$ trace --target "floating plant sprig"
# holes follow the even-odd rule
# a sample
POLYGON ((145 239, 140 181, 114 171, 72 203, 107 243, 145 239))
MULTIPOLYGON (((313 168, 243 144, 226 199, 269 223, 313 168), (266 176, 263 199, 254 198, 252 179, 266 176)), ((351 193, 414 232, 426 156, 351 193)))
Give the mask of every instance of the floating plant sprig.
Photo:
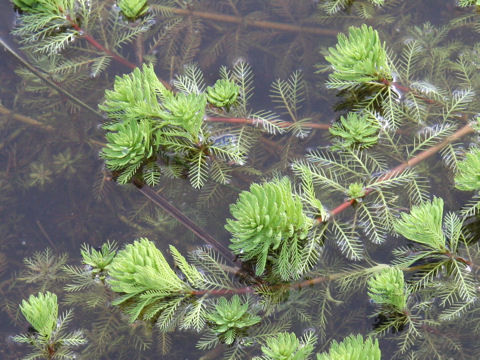
POLYGON ((35 350, 25 358, 30 359, 42 358, 45 359, 75 359, 77 355, 72 349, 86 343, 86 340, 81 330, 77 330, 67 333, 65 328, 73 318, 73 313, 69 311, 59 317, 58 310, 57 296, 49 292, 44 293, 39 293, 37 296, 31 295, 28 300, 23 300, 20 309, 22 313, 34 330, 28 333, 15 336, 13 340, 19 343, 29 344, 35 350))

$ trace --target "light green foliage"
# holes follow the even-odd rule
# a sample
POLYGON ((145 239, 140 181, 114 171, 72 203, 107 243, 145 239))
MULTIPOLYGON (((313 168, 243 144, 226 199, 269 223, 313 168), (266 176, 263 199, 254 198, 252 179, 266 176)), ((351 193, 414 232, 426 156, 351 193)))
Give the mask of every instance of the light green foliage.
MULTIPOLYGON (((188 282, 182 280, 170 266, 164 257, 161 251, 157 249, 154 243, 145 238, 141 238, 118 252, 108 269, 109 279, 107 280, 113 291, 123 295, 112 302, 116 305, 125 305, 126 311, 130 316, 132 322, 139 318, 146 320, 158 317, 163 310, 168 307, 168 303, 176 298, 180 301, 191 294, 192 288, 201 277, 195 267, 187 266, 183 261, 176 263, 188 278, 188 282)), ((173 252, 177 258, 183 258, 172 246, 173 252)))
POLYGON ((227 79, 219 79, 213 87, 207 87, 207 101, 212 105, 218 107, 226 107, 227 111, 236 101, 238 96, 239 90, 239 86, 232 81, 227 79))
POLYGON ((460 190, 467 191, 471 191, 480 190, 480 148, 474 148, 466 154, 466 156, 464 160, 458 163, 458 171, 455 177, 455 187, 460 190))
POLYGON ((28 300, 23 300, 20 309, 23 315, 37 332, 48 339, 52 334, 56 326, 58 314, 57 296, 49 292, 44 293, 39 293, 37 296, 31 295, 28 300))
POLYGON ((117 181, 123 185, 130 180, 145 161, 154 156, 159 144, 155 141, 153 131, 151 124, 148 120, 138 121, 131 119, 128 121, 105 126, 110 132, 106 133, 107 145, 102 150, 100 156, 105 159, 105 163, 109 169, 122 171, 117 181))
POLYGON ((179 127, 187 132, 192 142, 197 142, 202 124, 205 113, 206 102, 206 98, 204 94, 188 94, 182 93, 172 94, 170 93, 164 97, 163 108, 159 115, 167 124, 179 127))
POLYGON ((365 189, 363 184, 355 182, 355 183, 350 184, 348 188, 347 194, 350 198, 351 199, 358 199, 363 197, 364 195, 365 197, 365 189))
POLYGON ((76 1, 72 0, 38 0, 33 3, 23 0, 15 0, 15 4, 21 8, 24 12, 21 17, 19 24, 11 33, 22 36, 21 42, 25 47, 33 49, 34 43, 36 48, 32 51, 39 53, 46 53, 50 55, 57 54, 67 46, 76 36, 76 30, 69 26, 65 18, 65 14, 69 15, 71 19, 76 18, 76 1))
POLYGON ((312 333, 307 333, 301 340, 297 338, 295 334, 293 333, 282 332, 273 337, 267 339, 264 346, 262 346, 263 357, 253 358, 256 360, 307 360, 313 351, 316 340, 312 333))
POLYGON ((408 295, 408 292, 405 285, 403 272, 399 268, 393 267, 389 267, 370 277, 368 281, 368 296, 376 303, 387 308, 391 308, 395 311, 400 313, 404 311, 406 307, 408 295))
POLYGON ((214 332, 220 339, 223 342, 230 345, 234 342, 236 338, 244 334, 247 329, 261 321, 260 317, 252 314, 249 309, 249 303, 247 302, 243 303, 238 295, 234 295, 229 302, 225 297, 222 297, 218 300, 215 306, 215 311, 211 312, 206 315, 206 319, 212 324, 212 328, 214 332))
POLYGON ((159 80, 154 71, 153 66, 144 64, 141 69, 137 67, 132 73, 121 76, 116 76, 113 90, 105 90, 105 100, 103 104, 99 105, 99 108, 107 113, 108 117, 114 120, 122 122, 131 119, 139 120, 156 116, 160 113, 159 94, 168 94, 167 90, 159 80))
POLYGON ((35 7, 39 6, 40 0, 12 0, 14 5, 24 12, 27 12, 34 11, 35 7))
POLYGON ((115 242, 107 242, 102 245, 101 250, 96 250, 87 244, 83 244, 81 248, 81 252, 82 258, 83 263, 91 267, 92 274, 96 275, 98 274, 102 274, 102 279, 105 277, 103 273, 106 270, 113 260, 116 254, 117 246, 115 242))
POLYGON ((130 19, 135 19, 146 13, 148 9, 147 2, 147 0, 119 0, 117 3, 120 8, 125 16, 130 19))
POLYGON ((384 79, 389 80, 392 78, 390 71, 385 45, 380 42, 378 32, 371 27, 364 24, 360 27, 350 27, 348 37, 343 34, 339 34, 337 44, 335 48, 329 47, 329 53, 325 58, 331 65, 333 73, 329 75, 329 81, 326 87, 338 89, 352 89, 368 83, 381 84, 384 79))
POLYGON ((317 360, 381 360, 381 353, 377 338, 374 342, 371 338, 367 338, 364 342, 362 335, 350 335, 341 342, 339 343, 334 340, 331 345, 328 353, 317 354, 317 360))
POLYGON ((155 157, 158 153, 171 158, 173 153, 176 160, 184 166, 193 187, 198 188, 202 187, 211 175, 212 180, 225 184, 230 181, 230 166, 244 164, 250 141, 244 130, 232 130, 233 134, 223 134, 219 136, 232 139, 224 143, 218 142, 218 131, 204 125, 207 97, 203 91, 203 74, 195 67, 188 67, 185 75, 180 75, 174 83, 183 91, 174 93, 166 89, 156 76, 152 66, 143 65, 142 70, 136 69, 130 74, 115 78, 114 90, 106 90, 106 100, 101 107, 115 123, 105 127, 114 131, 123 130, 127 135, 117 135, 120 144, 112 146, 111 153, 103 152, 107 165, 110 169, 123 171, 117 181, 126 183, 143 166, 141 175, 147 184, 156 185, 160 178, 160 169, 155 162, 155 157), (132 143, 129 147, 133 151, 127 151, 123 142, 132 143), (137 132, 142 129, 143 135, 137 132))
POLYGON ((313 220, 304 215, 302 202, 299 197, 292 192, 292 187, 288 178, 283 178, 260 184, 252 184, 249 191, 242 191, 236 203, 230 206, 230 211, 235 219, 228 219, 225 227, 232 235, 230 248, 244 260, 254 260, 256 264, 255 274, 260 275, 264 273, 267 263, 273 264, 273 272, 283 279, 287 279, 295 275, 294 272, 299 265, 302 246, 313 224, 313 220))
POLYGON ((466 7, 476 5, 476 6, 480 6, 480 1, 478 0, 458 0, 458 5, 461 7, 466 7))
POLYGON ((63 315, 58 318, 58 309, 57 296, 49 292, 44 293, 39 293, 37 296, 31 295, 28 300, 23 300, 20 306, 20 310, 27 320, 38 333, 27 333, 18 335, 12 338, 15 342, 27 344, 33 348, 33 352, 23 359, 27 359, 72 360, 77 358, 77 354, 72 351, 72 348, 86 343, 86 339, 81 330, 77 330, 66 333, 65 330, 66 325, 72 320, 72 312, 68 311, 63 315))
POLYGON ((443 199, 439 198, 435 198, 430 202, 425 202, 420 205, 412 207, 410 213, 402 213, 401 219, 398 220, 394 225, 395 231, 410 240, 424 245, 440 252, 445 252, 446 248, 444 234, 442 230, 443 203, 443 199))
POLYGON ((340 117, 340 123, 336 122, 329 129, 330 134, 335 137, 334 139, 336 148, 347 147, 352 147, 367 148, 376 144, 378 140, 379 124, 368 118, 368 116, 352 112, 348 112, 347 117, 340 117))

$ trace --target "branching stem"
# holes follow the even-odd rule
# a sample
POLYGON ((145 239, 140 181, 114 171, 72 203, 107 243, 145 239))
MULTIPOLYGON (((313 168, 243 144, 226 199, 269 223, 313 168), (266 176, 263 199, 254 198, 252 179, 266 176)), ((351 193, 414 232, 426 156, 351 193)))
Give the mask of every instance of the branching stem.
MULTIPOLYGON (((457 130, 456 132, 430 148, 419 153, 419 154, 404 162, 389 171, 377 180, 379 182, 385 181, 395 177, 403 172, 408 168, 411 168, 415 166, 419 163, 435 154, 452 142, 457 140, 466 135, 474 132, 474 129, 470 123, 457 130)), ((354 204, 356 200, 352 199, 344 202, 329 212, 330 217, 337 215, 345 210, 354 204)), ((375 190, 372 188, 368 188, 364 191, 366 196, 375 190)), ((319 216, 316 221, 323 222, 328 219, 323 219, 319 216)))
POLYGON ((123 57, 115 53, 102 45, 90 35, 81 28, 76 21, 75 21, 67 14, 60 8, 60 10, 64 15, 66 19, 70 24, 79 34, 79 36, 83 38, 93 46, 102 52, 110 56, 115 60, 120 63, 130 68, 131 69, 135 69, 137 66, 129 61, 123 57))

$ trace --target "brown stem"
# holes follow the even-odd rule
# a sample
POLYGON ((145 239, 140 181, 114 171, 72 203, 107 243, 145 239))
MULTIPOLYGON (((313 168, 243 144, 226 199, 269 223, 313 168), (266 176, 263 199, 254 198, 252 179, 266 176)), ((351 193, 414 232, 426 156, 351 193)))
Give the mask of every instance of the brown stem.
POLYGON ((144 184, 136 184, 140 192, 151 201, 162 208, 206 243, 218 250, 227 259, 234 263, 236 262, 231 252, 208 233, 203 229, 201 228, 187 217, 179 210, 171 204, 161 195, 148 186, 141 186, 144 184))
MULTIPOLYGON (((237 118, 217 117, 207 116, 204 121, 213 122, 217 122, 235 124, 252 125, 256 126, 261 124, 261 121, 256 119, 242 118, 237 118)), ((330 128, 330 124, 312 123, 302 123, 302 126, 308 128, 327 130, 330 128)), ((282 121, 275 124, 282 128, 288 128, 296 123, 286 121, 282 121)))
POLYGON ((52 126, 44 124, 37 120, 27 116, 15 113, 11 110, 8 109, 0 104, 0 114, 8 116, 11 116, 13 119, 24 123, 30 125, 40 128, 47 131, 54 131, 54 128, 52 126))
POLYGON ((158 8, 177 15, 198 17, 214 21, 240 24, 246 26, 251 26, 260 28, 277 30, 289 32, 300 32, 319 35, 334 36, 338 34, 337 30, 303 26, 260 20, 255 20, 243 17, 210 12, 198 11, 187 9, 169 7, 158 5, 151 5, 150 8, 158 8))

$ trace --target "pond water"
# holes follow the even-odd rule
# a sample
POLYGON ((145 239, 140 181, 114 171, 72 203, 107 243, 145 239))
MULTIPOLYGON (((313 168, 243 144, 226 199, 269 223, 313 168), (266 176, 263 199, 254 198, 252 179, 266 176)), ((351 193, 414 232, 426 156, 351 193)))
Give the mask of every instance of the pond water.
MULTIPOLYGON (((352 333, 379 340, 382 359, 478 359, 480 333, 478 215, 465 210, 479 192, 455 189, 455 177, 467 152, 478 145, 478 134, 467 124, 479 114, 480 16, 475 6, 461 8, 454 0, 385 1, 383 8, 368 1, 261 0, 148 1, 147 12, 128 21, 114 1, 42 0, 71 10, 68 16, 58 10, 45 37, 27 10, 19 14, 7 0, 0 5, 0 117, 0 359, 21 359, 30 355, 39 329, 28 324, 18 306, 24 298, 48 291, 57 295, 59 314, 72 310, 66 333, 77 330, 65 358, 90 359, 248 359, 262 355, 262 346, 281 332, 292 332, 307 346, 314 344, 310 356, 300 355, 294 359, 312 359, 352 333), (141 169, 144 183, 152 170, 154 185, 120 184, 124 168, 108 169, 100 155, 105 145, 106 122, 105 91, 140 64, 153 62, 158 79, 176 91, 190 91, 201 97, 194 84, 201 76, 209 87, 224 75, 239 85, 239 96, 232 108, 207 105, 201 133, 188 149, 177 143, 141 169), (231 234, 224 228, 240 193, 254 184, 277 180, 286 175, 302 198, 307 220, 318 219, 307 235, 310 250, 299 250, 300 258, 288 258, 291 268, 278 266, 279 251, 268 254, 266 272, 254 275, 256 258, 245 259, 247 250, 229 250, 231 234), (120 250, 140 238, 148 238, 165 256, 181 283, 190 280, 180 266, 173 267, 170 245, 177 247, 210 283, 189 288, 185 299, 172 306, 177 296, 171 294, 154 304, 167 306, 148 321, 132 318, 127 306, 115 304, 119 296, 109 285, 114 276, 106 271, 96 276, 80 255, 108 242, 120 250), (324 58, 337 41, 337 34, 365 24, 374 28, 386 46, 388 76, 372 86, 344 90, 331 78, 332 68, 324 58), (434 213, 417 221, 419 231, 414 242, 394 225, 402 212, 408 213, 413 206, 428 203, 436 196, 444 200, 443 235, 447 249, 426 247, 421 228, 439 225, 434 213), (354 151, 329 133, 328 128, 351 110, 368 112, 375 145, 354 151), (262 321, 239 330, 230 342, 211 319, 222 295, 231 301, 237 294, 262 321), (407 299, 402 309, 383 306, 369 295, 367 282, 386 267, 398 263, 406 283, 395 296, 407 299), (196 171, 190 157, 200 148, 203 152, 197 163, 204 162, 196 171), (19 344, 14 335, 28 334, 31 344, 19 344), (301 186, 310 178, 315 186, 301 186), (181 157, 171 149, 183 149, 181 157), (322 212, 313 198, 321 200, 322 212)), ((60 344, 40 349, 45 359, 60 359, 60 344)), ((147 96, 136 105, 150 107, 147 96)), ((128 90, 141 90, 137 83, 128 90)), ((279 204, 270 214, 278 215, 279 204)))

